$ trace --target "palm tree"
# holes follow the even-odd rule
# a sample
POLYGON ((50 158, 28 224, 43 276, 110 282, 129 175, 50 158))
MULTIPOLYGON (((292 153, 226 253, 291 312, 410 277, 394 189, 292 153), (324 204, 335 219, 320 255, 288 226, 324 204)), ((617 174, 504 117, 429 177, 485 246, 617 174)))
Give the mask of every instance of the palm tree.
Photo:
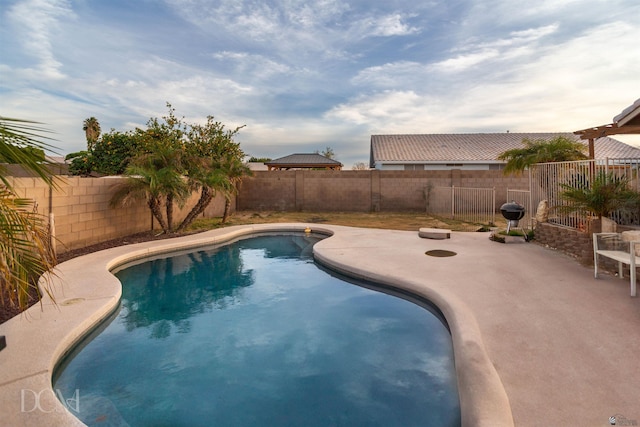
POLYGON ((205 158, 194 158, 189 169, 188 178, 192 191, 200 190, 200 197, 194 206, 186 216, 176 230, 177 232, 181 232, 187 227, 204 211, 214 198, 217 192, 224 189, 229 185, 227 177, 221 169, 217 168, 215 162, 205 158))
POLYGON ((170 145, 164 145, 160 140, 151 152, 138 155, 125 170, 126 181, 117 185, 110 202, 112 206, 127 205, 136 200, 145 200, 149 208, 165 233, 173 233, 173 213, 174 203, 182 204, 190 194, 190 187, 182 175, 181 150, 170 145), (163 204, 165 213, 163 214, 163 204))
MULTIPOLYGON (((44 273, 51 270, 56 263, 55 252, 51 243, 51 237, 43 217, 35 211, 33 201, 18 197, 6 176, 6 169, 0 166, 0 245, 0 304, 13 306, 23 310, 28 306, 30 290, 35 288, 39 297, 40 293, 35 283, 37 278, 44 273)), ((37 126, 36 122, 0 117, 0 162, 20 164, 35 173, 52 187, 56 185, 54 178, 46 167, 47 163, 44 159, 44 149, 54 148, 43 140, 48 138, 41 134, 47 131, 37 126)), ((46 276, 44 290, 50 294, 51 276, 46 276)))
POLYGON ((231 202, 232 198, 238 191, 238 186, 245 176, 251 175, 252 173, 248 166, 242 162, 239 158, 232 156, 225 156, 220 163, 220 168, 226 176, 227 180, 222 191, 225 198, 225 207, 223 217, 221 221, 222 223, 226 222, 230 214, 231 202))
POLYGON ((92 117, 85 119, 83 123, 83 129, 85 132, 87 143, 88 150, 91 151, 94 145, 97 141, 100 135, 101 131, 100 125, 97 119, 92 116, 92 117))
POLYGON ((590 184, 587 179, 576 180, 573 185, 565 184, 561 184, 563 191, 560 197, 569 204, 560 207, 561 210, 572 212, 579 211, 587 211, 597 216, 600 221, 603 217, 607 217, 614 212, 620 210, 629 210, 637 212, 640 208, 640 194, 629 187, 628 177, 617 176, 611 172, 599 171, 590 184))
POLYGON ((523 141, 525 147, 505 151, 497 157, 501 160, 507 160, 504 171, 505 174, 512 173, 520 173, 534 164, 538 163, 557 162, 588 159, 588 157, 584 152, 587 148, 582 144, 563 136, 558 136, 548 141, 544 140, 530 140, 525 138, 523 141))

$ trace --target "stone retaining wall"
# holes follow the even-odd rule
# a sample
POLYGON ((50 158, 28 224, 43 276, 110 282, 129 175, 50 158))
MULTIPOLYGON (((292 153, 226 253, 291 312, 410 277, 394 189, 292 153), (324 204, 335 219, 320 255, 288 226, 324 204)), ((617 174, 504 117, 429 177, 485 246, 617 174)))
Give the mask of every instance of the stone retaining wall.
POLYGON ((548 223, 537 223, 535 229, 535 241, 540 244, 544 245, 575 257, 582 263, 586 265, 593 265, 593 245, 590 233, 548 223))
MULTIPOLYGON (((586 232, 562 226, 555 225, 551 223, 537 223, 535 229, 535 241, 574 257, 581 263, 585 265, 593 266, 594 260, 592 233, 599 229, 599 225, 598 221, 593 221, 590 226, 591 230, 586 232)), ((618 263, 608 258, 600 257, 598 264, 600 269, 616 274, 618 270, 618 263)), ((630 230, 634 230, 635 228, 617 225, 617 232, 630 230)), ((623 266, 623 272, 627 278, 630 273, 629 266, 623 266)))

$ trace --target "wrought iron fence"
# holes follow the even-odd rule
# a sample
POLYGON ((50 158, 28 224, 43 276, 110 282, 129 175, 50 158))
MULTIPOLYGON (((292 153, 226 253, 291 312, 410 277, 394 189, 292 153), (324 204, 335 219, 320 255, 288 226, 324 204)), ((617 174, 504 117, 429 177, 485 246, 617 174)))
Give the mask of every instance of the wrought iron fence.
MULTIPOLYGON (((521 223, 529 228, 534 228, 537 208, 542 200, 546 200, 549 208, 549 222, 576 229, 586 229, 588 221, 588 213, 580 210, 570 211, 560 208, 568 204, 561 196, 566 187, 589 187, 594 176, 599 172, 611 173, 628 180, 630 187, 640 192, 640 158, 612 159, 563 162, 536 164, 529 169, 529 190, 507 189, 506 201, 514 201, 524 206, 526 214, 521 223)), ((496 224, 496 199, 495 188, 435 187, 428 186, 425 190, 426 206, 427 213, 482 224, 496 224)), ((613 212, 610 218, 623 225, 640 225, 640 212, 626 212, 613 212)))
MULTIPOLYGON (((593 177, 600 173, 612 173, 616 176, 626 178, 631 188, 640 191, 640 181, 638 175, 640 164, 640 159, 633 158, 629 159, 613 159, 591 160, 536 164, 529 169, 530 183, 530 192, 531 208, 535 209, 541 201, 547 200, 549 208, 549 222, 577 229, 586 229, 589 213, 580 210, 570 211, 563 208, 569 204, 563 199, 562 194, 566 187, 590 188, 593 177)), ((621 225, 640 225, 640 212, 619 212, 612 213, 611 218, 621 225)))
MULTIPOLYGON (((618 176, 624 176, 628 181, 630 188, 640 193, 640 159, 635 158, 633 159, 605 159, 602 166, 607 172, 611 172, 618 176)), ((609 218, 617 222, 616 223, 624 225, 633 225, 640 226, 640 209, 638 210, 614 211, 609 218)))
POLYGON ((452 186, 450 187, 434 187, 430 190, 427 202, 427 213, 479 224, 495 224, 495 188, 469 188, 452 186))

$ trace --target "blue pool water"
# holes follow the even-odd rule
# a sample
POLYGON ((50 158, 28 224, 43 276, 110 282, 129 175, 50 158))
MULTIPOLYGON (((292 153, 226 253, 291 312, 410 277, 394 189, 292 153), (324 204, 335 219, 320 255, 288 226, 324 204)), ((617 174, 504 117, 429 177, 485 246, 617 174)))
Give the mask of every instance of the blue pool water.
POLYGON ((311 247, 320 237, 295 234, 258 236, 214 248, 143 262, 115 273, 124 286, 120 309, 101 328, 88 336, 57 369, 53 385, 59 396, 78 396, 78 418, 88 425, 183 426, 460 426, 460 414, 450 334, 439 318, 423 307, 400 298, 355 285, 326 272, 313 262, 311 247))

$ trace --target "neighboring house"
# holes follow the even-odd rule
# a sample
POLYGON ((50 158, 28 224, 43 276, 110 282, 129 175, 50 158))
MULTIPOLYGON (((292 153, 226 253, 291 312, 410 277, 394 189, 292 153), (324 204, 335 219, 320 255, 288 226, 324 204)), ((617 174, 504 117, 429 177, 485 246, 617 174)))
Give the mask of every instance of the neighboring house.
MULTIPOLYGON (((65 160, 64 156, 52 156, 46 155, 45 158, 49 163, 46 167, 53 175, 69 175, 69 165, 65 160)), ((37 176, 33 171, 17 164, 1 164, 1 167, 4 168, 7 176, 18 177, 33 177, 37 176)))
MULTIPOLYGON (((447 170, 454 169, 477 170, 499 170, 504 168, 506 161, 498 160, 498 156, 505 151, 523 147, 522 139, 537 140, 550 140, 558 136, 564 136, 587 145, 587 143, 572 133, 506 133, 452 134, 419 134, 371 135, 370 167, 380 170, 447 170)), ((634 147, 609 137, 603 137, 595 141, 595 159, 614 158, 640 158, 640 149, 634 147)))
POLYGON ((337 161, 316 153, 309 154, 294 154, 263 163, 268 167, 268 170, 279 170, 302 169, 322 169, 341 170, 343 164, 337 161))
POLYGON ((246 164, 248 168, 252 171, 266 171, 269 169, 268 168, 264 163, 260 162, 247 162, 246 164))

